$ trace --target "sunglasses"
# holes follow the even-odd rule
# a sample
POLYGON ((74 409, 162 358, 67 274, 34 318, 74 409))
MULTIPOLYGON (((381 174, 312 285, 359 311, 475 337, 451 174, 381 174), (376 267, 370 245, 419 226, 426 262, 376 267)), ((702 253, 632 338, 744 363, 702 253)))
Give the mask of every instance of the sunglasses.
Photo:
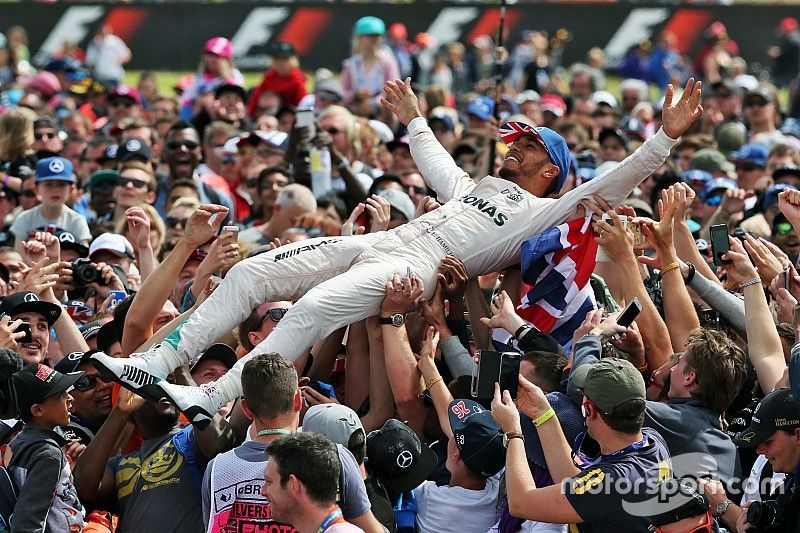
POLYGON ((753 163, 745 162, 746 163, 741 163, 736 165, 736 170, 739 171, 749 172, 761 169, 762 167, 759 166, 753 163))
POLYGON ((93 389, 97 386, 98 381, 106 383, 97 376, 83 376, 74 383, 74 387, 77 391, 81 392, 85 392, 89 391, 93 389))
POLYGON ((331 135, 336 135, 344 131, 336 128, 323 128, 325 131, 331 135))
POLYGON ((127 108, 132 108, 135 104, 131 101, 127 99, 117 99, 109 102, 109 107, 119 107, 123 106, 127 108))
POLYGON ((168 228, 173 229, 177 228, 179 226, 185 228, 188 222, 188 218, 181 218, 169 216, 166 219, 166 224, 168 228))
POLYGON ((34 135, 35 140, 39 141, 44 139, 49 140, 54 139, 57 135, 57 133, 53 132, 35 132, 34 135))
POLYGON ((722 200, 722 195, 718 195, 707 199, 705 202, 707 206, 719 206, 722 200))
POLYGON ((763 99, 754 99, 746 102, 745 105, 747 107, 751 107, 755 106, 762 107, 766 106, 770 103, 763 99))
POLYGON ((117 186, 118 185, 124 188, 130 183, 134 188, 138 189, 142 189, 148 187, 148 183, 144 181, 132 178, 128 178, 120 177, 117 182, 117 186))
POLYGON ((167 143, 168 149, 173 150, 178 150, 185 147, 188 150, 193 150, 199 148, 199 143, 191 140, 172 140, 167 143))
POLYGON ((261 318, 259 324, 259 328, 263 325, 267 318, 271 319, 273 322, 278 323, 285 315, 288 310, 287 308, 274 308, 267 311, 261 318))
POLYGON ((791 234, 793 230, 792 224, 788 222, 782 222, 777 224, 775 228, 775 232, 777 235, 784 236, 791 234))
POLYGON ((419 195, 424 195, 428 193, 428 192, 427 188, 418 186, 408 186, 408 189, 419 195))

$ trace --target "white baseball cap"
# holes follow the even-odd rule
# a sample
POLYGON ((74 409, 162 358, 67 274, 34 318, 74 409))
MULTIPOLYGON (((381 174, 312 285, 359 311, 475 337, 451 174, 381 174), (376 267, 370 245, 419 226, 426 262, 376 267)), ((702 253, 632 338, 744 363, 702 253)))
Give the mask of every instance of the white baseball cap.
POLYGON ((91 244, 89 248, 89 255, 90 259, 96 252, 103 250, 112 252, 120 256, 127 256, 134 259, 134 251, 132 246, 124 236, 110 233, 104 233, 97 237, 91 244))

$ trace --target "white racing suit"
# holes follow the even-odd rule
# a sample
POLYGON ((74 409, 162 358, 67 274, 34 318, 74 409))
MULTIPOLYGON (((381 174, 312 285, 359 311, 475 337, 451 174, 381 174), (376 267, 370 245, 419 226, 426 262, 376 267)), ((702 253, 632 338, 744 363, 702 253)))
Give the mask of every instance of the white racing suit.
POLYGON ((675 142, 661 130, 634 153, 610 171, 556 199, 538 198, 506 180, 488 176, 476 183, 456 165, 452 158, 437 141, 423 118, 416 118, 408 125, 411 153, 427 184, 437 192, 441 207, 393 230, 360 236, 324 237, 300 241, 248 259, 234 266, 218 288, 193 314, 182 329, 178 352, 188 360, 197 356, 218 338, 244 320, 255 307, 266 301, 291 300, 297 302, 286 314, 271 334, 222 379, 239 379, 242 366, 251 355, 274 352, 294 361, 316 342, 341 327, 377 314, 385 294, 385 284, 395 273, 405 278, 408 271, 424 281, 426 297, 435 289, 437 269, 442 258, 449 254, 462 260, 470 277, 503 269, 517 262, 521 244, 535 234, 574 217, 578 201, 597 193, 613 206, 620 205, 634 187, 661 165, 675 142))

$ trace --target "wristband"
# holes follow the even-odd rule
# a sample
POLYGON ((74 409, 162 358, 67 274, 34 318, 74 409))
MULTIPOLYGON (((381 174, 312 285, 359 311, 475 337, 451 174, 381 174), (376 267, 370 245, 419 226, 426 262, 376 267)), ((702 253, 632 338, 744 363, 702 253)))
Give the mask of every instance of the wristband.
POLYGON ((443 381, 443 379, 441 375, 439 375, 428 383, 426 384, 426 388, 429 389, 435 384, 441 381, 443 381))
POLYGON ((550 408, 534 420, 534 426, 538 427, 552 418, 555 414, 554 408, 550 407, 550 408))
POLYGON ((524 324, 518 328, 517 329, 513 334, 513 338, 518 341, 521 334, 528 329, 532 328, 533 327, 529 324, 524 324))
POLYGON ((672 270, 677 269, 681 266, 680 265, 678 261, 673 261, 662 268, 660 273, 663 279, 664 274, 672 270))
POLYGON ((760 284, 762 281, 760 277, 756 276, 756 277, 750 279, 742 282, 741 284, 740 282, 739 288, 742 289, 749 286, 757 284, 760 284))
POLYGON ((8 185, 9 181, 10 181, 10 177, 8 174, 4 174, 1 181, 3 185, 8 185))
POLYGON ((696 269, 694 265, 691 263, 687 263, 688 269, 689 267, 689 272, 687 276, 684 280, 684 281, 686 285, 690 285, 696 273, 696 269))

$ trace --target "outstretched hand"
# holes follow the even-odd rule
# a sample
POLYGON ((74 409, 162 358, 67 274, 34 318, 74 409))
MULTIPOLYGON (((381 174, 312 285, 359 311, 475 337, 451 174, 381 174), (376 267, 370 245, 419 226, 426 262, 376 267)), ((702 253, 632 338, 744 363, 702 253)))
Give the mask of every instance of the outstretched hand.
POLYGON ((703 114, 703 108, 700 103, 702 82, 698 81, 696 83, 694 78, 690 78, 687 82, 682 95, 677 101, 673 103, 674 92, 674 88, 671 83, 667 87, 662 114, 663 129, 668 136, 674 139, 678 138, 685 133, 690 126, 703 114))
POLYGON ((400 80, 391 80, 386 82, 384 86, 384 91, 385 97, 381 98, 381 104, 388 110, 397 116, 402 123, 406 126, 414 118, 423 116, 419 108, 419 102, 411 87, 411 79, 407 77, 404 81, 400 80))

